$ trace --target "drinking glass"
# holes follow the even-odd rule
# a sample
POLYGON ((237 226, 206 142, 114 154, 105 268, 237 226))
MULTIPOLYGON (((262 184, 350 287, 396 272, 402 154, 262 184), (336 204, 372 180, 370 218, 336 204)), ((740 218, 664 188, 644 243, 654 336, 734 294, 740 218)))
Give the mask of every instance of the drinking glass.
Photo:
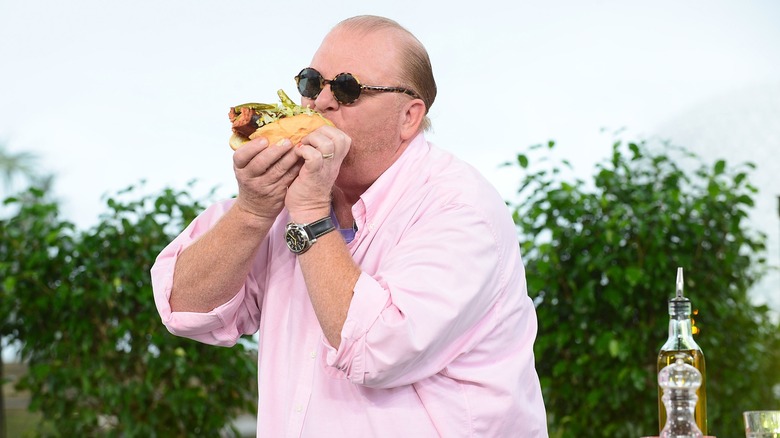
POLYGON ((765 410, 763 411, 748 411, 743 413, 745 425, 746 438, 780 438, 780 410, 774 411, 765 410))

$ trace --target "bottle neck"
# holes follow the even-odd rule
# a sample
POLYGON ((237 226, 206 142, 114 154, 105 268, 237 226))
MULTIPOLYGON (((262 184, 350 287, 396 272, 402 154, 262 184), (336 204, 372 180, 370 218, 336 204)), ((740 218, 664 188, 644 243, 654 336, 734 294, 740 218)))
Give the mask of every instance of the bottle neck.
POLYGON ((671 315, 669 323, 669 335, 667 340, 661 350, 665 351, 694 350, 701 350, 693 338, 692 331, 692 322, 689 316, 681 315, 671 315))

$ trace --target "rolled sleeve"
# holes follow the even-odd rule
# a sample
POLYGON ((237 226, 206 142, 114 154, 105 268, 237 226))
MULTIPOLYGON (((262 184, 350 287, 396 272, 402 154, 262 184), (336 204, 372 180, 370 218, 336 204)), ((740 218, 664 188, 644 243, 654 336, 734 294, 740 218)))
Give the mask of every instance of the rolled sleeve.
POLYGON ((163 323, 169 332, 177 336, 185 337, 213 345, 228 346, 233 346, 241 335, 235 323, 236 317, 231 315, 237 315, 244 300, 244 288, 226 303, 206 313, 188 312, 172 312, 169 302, 173 278, 173 271, 178 254, 182 248, 180 247, 172 256, 164 252, 159 256, 152 270, 152 278, 155 303, 163 323))
POLYGON ((440 372, 457 357, 477 344, 497 323, 495 309, 500 304, 506 278, 502 273, 501 253, 497 238, 489 222, 470 206, 457 205, 438 213, 438 221, 421 224, 404 242, 389 249, 378 272, 372 275, 362 274, 354 289, 354 294, 341 335, 339 349, 328 348, 327 364, 340 370, 353 383, 376 388, 390 388, 414 383, 440 372), (440 241, 452 241, 460 243, 452 247, 441 246, 440 241))
POLYGON ((372 278, 363 271, 356 283, 352 300, 341 334, 341 342, 338 350, 334 348, 325 340, 327 352, 327 364, 344 372, 353 383, 360 384, 365 384, 365 360, 366 336, 369 330, 384 309, 391 304, 389 292, 383 288, 372 278))
POLYGON ((231 300, 206 313, 188 312, 175 312, 171 310, 170 299, 176 262, 181 252, 215 224, 232 204, 232 200, 213 205, 197 218, 159 254, 151 270, 151 275, 154 300, 163 324, 172 334, 214 345, 233 346, 241 336, 256 331, 259 318, 259 309, 252 305, 257 300, 247 299, 247 285, 252 282, 251 274, 246 284, 231 300))

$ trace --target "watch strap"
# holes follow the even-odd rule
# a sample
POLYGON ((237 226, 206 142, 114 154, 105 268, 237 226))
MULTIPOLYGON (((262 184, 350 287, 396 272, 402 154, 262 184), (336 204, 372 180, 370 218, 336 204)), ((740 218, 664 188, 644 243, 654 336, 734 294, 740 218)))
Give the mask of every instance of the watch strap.
POLYGON ((310 236, 313 242, 318 238, 336 229, 335 225, 331 217, 328 216, 321 219, 306 225, 304 225, 304 228, 310 236))

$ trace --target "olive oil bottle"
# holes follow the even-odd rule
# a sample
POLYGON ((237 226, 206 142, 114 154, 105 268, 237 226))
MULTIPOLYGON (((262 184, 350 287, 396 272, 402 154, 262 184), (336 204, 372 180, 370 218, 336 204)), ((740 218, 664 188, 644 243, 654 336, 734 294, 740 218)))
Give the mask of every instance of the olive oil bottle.
MULTIPOLYGON (((701 385, 696 392, 697 400, 694 415, 697 425, 703 434, 707 435, 706 388, 706 374, 704 354, 693 338, 691 313, 691 303, 689 299, 683 296, 683 269, 679 267, 677 271, 676 290, 675 297, 669 300, 668 308, 670 318, 669 325, 669 334, 668 338, 661 348, 657 359, 657 372, 676 361, 678 357, 701 372, 701 385)), ((666 422, 666 411, 662 399, 662 390, 659 385, 658 389, 659 433, 663 428, 666 422)))

